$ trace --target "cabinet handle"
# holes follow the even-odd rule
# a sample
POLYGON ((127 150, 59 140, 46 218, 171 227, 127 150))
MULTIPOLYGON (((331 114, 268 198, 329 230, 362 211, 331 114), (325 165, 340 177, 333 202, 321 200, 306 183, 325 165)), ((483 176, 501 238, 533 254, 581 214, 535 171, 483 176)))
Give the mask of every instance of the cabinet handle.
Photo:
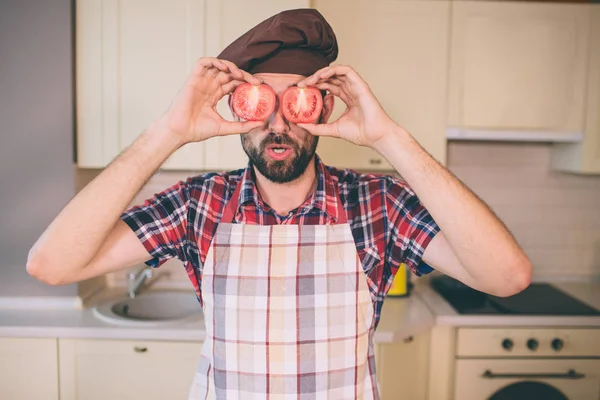
POLYGON ((134 351, 139 353, 143 353, 147 352, 148 348, 147 347, 143 347, 135 346, 134 349, 134 351))
POLYGON ((567 373, 531 373, 533 374, 525 373, 494 373, 490 370, 486 370, 483 374, 482 377, 490 379, 500 378, 501 379, 518 379, 522 378, 531 379, 531 378, 538 379, 583 379, 587 375, 577 372, 573 369, 569 369, 567 373))
POLYGON ((381 164, 381 159, 371 159, 369 160, 370 164, 378 165, 381 164))
POLYGON ((404 344, 405 343, 409 343, 413 342, 414 338, 413 336, 409 336, 403 339, 404 344))

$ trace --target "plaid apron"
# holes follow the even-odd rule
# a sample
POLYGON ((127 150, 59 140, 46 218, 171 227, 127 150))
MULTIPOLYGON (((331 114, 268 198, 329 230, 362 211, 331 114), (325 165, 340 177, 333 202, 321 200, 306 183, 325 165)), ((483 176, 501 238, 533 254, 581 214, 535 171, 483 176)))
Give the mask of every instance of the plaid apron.
POLYGON ((376 378, 373 342, 374 326, 374 310, 365 275, 345 212, 338 195, 338 225, 284 225, 264 226, 232 223, 239 201, 239 183, 218 226, 204 265, 201 289, 206 329, 206 336, 189 399, 198 400, 311 399, 354 400, 380 399, 376 378))

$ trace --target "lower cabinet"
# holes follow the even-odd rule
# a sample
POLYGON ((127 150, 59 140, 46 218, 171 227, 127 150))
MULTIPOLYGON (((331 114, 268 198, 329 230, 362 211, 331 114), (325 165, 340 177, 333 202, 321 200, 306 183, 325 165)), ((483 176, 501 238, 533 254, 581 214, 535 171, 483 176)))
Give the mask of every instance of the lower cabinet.
POLYGON ((61 340, 59 342, 60 372, 60 400, 128 400, 135 399, 156 400, 187 399, 189 391, 201 352, 201 342, 124 341, 120 340, 61 340))
POLYGON ((427 396, 428 363, 430 334, 426 332, 415 336, 411 336, 398 343, 384 343, 376 344, 376 365, 382 400, 396 400, 400 399, 425 400, 427 396))
POLYGON ((57 339, 35 338, 0 338, 0 399, 13 400, 25 399, 30 400, 58 400, 58 372, 57 339))
MULTIPOLYGON (((187 399, 201 351, 202 342, 141 341, 81 339, 1 338, 0 343, 0 400, 23 400, 121 400, 142 399, 146 400, 187 399)), ((400 398, 419 400, 426 399, 428 366, 429 333, 425 332, 398 343, 376 343, 377 374, 383 400, 396 400, 400 398)))

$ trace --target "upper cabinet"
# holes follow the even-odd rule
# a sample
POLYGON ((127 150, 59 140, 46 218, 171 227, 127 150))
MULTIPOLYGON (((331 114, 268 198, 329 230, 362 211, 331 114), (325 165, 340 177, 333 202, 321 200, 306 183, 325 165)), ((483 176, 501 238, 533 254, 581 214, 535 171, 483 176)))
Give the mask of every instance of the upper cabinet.
MULTIPOLYGON (((352 65, 366 81, 390 117, 411 132, 424 148, 443 164, 446 160, 446 148, 445 129, 446 125, 448 52, 450 13, 450 1, 426 0, 405 1, 391 0, 315 0, 312 5, 321 12, 330 23, 337 36, 339 48, 338 64, 352 65)), ((383 157, 369 148, 356 146, 340 139, 321 137, 317 151, 327 164, 369 171, 394 169, 383 157)), ((347 107, 340 99, 336 98, 336 105, 331 120, 337 119, 347 107)))
MULTIPOLYGON (((215 56, 231 41, 262 20, 284 9, 308 6, 309 0, 265 0, 248 2, 243 0, 113 0, 76 0, 77 133, 78 166, 90 168, 100 168, 105 166, 136 138, 154 120, 165 112, 197 59, 204 56, 215 56)), ((164 165, 165 169, 223 169, 244 166, 246 162, 238 136, 224 138, 216 138, 206 142, 186 145, 176 152, 164 165)), ((225 118, 230 111, 220 104, 219 110, 225 118)))
MULTIPOLYGON (((205 0, 144 1, 140 0, 77 0, 76 26, 77 32, 76 60, 77 66, 77 123, 78 165, 82 167, 104 167, 126 147, 154 120, 165 112, 197 58, 206 54, 205 19, 205 0)), ((204 147, 201 143, 183 147, 168 162, 170 166, 194 169, 203 167, 204 147)))
MULTIPOLYGON (((447 139, 509 140, 565 142, 555 145, 553 160, 555 169, 581 173, 600 173, 600 4, 563 2, 426 0, 154 0, 76 0, 76 30, 78 166, 99 169, 109 163, 167 109, 199 57, 217 55, 230 43, 258 23, 285 9, 313 7, 319 10, 331 24, 338 38, 339 56, 335 63, 352 65, 366 81, 390 117, 408 130, 432 156, 445 165, 447 139)), ((194 170, 226 170, 244 167, 247 162, 238 134, 183 146, 164 164, 163 169, 194 170)), ((328 165, 365 171, 392 171, 392 166, 376 151, 338 139, 321 137, 317 152, 328 165)), ((225 119, 233 118, 224 98, 216 108, 225 119)), ((331 122, 339 117, 347 107, 337 98, 331 122)))
POLYGON ((584 130, 585 104, 590 37, 590 4, 578 4, 527 2, 455 1, 453 5, 450 63, 449 108, 448 117, 449 137, 471 136, 482 139, 499 139, 522 136, 521 139, 578 140, 584 130))
POLYGON ((584 125, 584 137, 580 143, 572 144, 554 144, 552 159, 554 169, 569 172, 593 174, 600 174, 600 3, 593 6, 591 13, 592 19, 591 27, 590 53, 588 70, 587 103, 584 125))

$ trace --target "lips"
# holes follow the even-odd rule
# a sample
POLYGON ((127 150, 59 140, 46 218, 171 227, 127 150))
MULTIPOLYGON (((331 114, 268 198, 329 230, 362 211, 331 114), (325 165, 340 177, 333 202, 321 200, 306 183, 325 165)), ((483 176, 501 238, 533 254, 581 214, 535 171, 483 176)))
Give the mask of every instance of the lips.
POLYGON ((286 159, 292 152, 292 148, 289 146, 280 144, 276 144, 274 145, 269 145, 266 149, 266 151, 270 158, 279 161, 286 159))

